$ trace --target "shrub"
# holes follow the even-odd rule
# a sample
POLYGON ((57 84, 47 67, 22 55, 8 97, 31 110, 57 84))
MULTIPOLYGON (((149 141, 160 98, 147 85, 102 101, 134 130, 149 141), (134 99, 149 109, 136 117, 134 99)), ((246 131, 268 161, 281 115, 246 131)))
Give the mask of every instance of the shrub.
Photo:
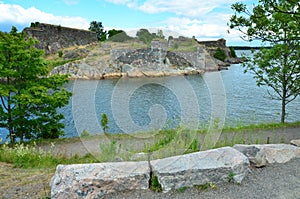
POLYGON ((60 58, 63 56, 63 52, 61 51, 62 50, 58 51, 58 54, 60 58))
POLYGON ((90 136, 89 132, 85 129, 84 129, 81 134, 80 137, 83 137, 81 138, 85 137, 89 137, 90 136))
POLYGON ((107 115, 104 113, 102 115, 101 121, 101 125, 104 132, 105 134, 108 128, 108 121, 109 123, 107 115))
POLYGON ((100 162, 102 162, 113 161, 116 156, 120 153, 121 148, 121 144, 120 144, 117 146, 116 140, 115 142, 114 140, 107 144, 100 144, 101 154, 100 159, 99 157, 100 162))
POLYGON ((219 59, 217 60, 225 61, 226 57, 227 57, 224 51, 223 49, 222 51, 222 49, 218 47, 215 53, 214 54, 214 58, 219 59))
POLYGON ((231 57, 236 58, 237 56, 235 51, 233 47, 228 48, 230 49, 230 51, 231 57))
POLYGON ((158 177, 156 176, 152 176, 151 183, 151 187, 149 188, 153 191, 157 192, 161 192, 162 191, 162 187, 158 180, 158 177))

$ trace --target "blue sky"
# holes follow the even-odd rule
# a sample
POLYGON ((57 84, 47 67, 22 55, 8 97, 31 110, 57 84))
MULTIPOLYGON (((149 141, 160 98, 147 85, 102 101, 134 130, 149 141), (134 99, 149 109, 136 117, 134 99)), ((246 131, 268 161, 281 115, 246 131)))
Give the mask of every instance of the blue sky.
POLYGON ((228 45, 250 45, 241 40, 238 32, 231 31, 231 35, 227 33, 228 28, 227 23, 232 13, 230 5, 238 1, 246 3, 250 5, 258 2, 254 0, 4 0, 0 1, 0 31, 9 31, 12 25, 16 26, 20 30, 30 25, 30 23, 36 21, 83 29, 88 29, 90 21, 101 21, 106 29, 111 29, 113 28, 125 30, 131 30, 143 28, 156 28, 164 30, 169 30, 190 37, 195 36, 200 40, 215 40, 221 38, 225 38, 228 45))

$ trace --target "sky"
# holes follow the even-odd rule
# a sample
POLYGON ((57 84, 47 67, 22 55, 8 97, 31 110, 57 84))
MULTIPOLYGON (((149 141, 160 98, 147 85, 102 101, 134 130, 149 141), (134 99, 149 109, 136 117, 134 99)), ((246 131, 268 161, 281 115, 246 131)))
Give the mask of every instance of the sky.
POLYGON ((227 39, 227 45, 252 45, 251 43, 245 42, 240 38, 241 34, 231 29, 228 35, 229 28, 227 24, 233 12, 230 7, 234 2, 243 2, 249 5, 257 4, 257 0, 0 0, 0 31, 10 31, 11 27, 15 26, 20 30, 29 26, 31 22, 41 22, 81 29, 88 29, 91 21, 101 21, 105 29, 121 29, 126 31, 144 28, 150 29, 153 28, 161 29, 166 32, 171 31, 189 37, 195 36, 199 40, 216 40, 222 38, 227 39))

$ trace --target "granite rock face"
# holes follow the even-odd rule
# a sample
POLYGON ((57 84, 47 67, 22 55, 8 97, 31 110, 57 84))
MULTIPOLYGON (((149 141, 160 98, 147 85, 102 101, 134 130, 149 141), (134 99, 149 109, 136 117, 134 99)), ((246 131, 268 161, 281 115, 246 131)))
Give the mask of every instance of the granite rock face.
POLYGON ((62 198, 60 199, 69 198, 100 198, 107 194, 115 192, 121 192, 127 190, 143 190, 149 188, 150 171, 149 170, 148 162, 119 162, 117 163, 109 163, 89 164, 67 165, 59 165, 56 172, 51 181, 51 198, 62 198))
POLYGON ((299 158, 300 156, 300 148, 298 147, 286 144, 277 144, 255 145, 244 145, 238 144, 233 147, 245 155, 249 158, 250 163, 257 167, 260 167, 275 163, 285 163, 289 161, 294 158, 299 158))
POLYGON ((225 182, 229 180, 229 176, 233 174, 233 181, 240 183, 247 174, 249 170, 249 162, 247 157, 242 154, 238 151, 230 147, 226 147, 222 148, 216 149, 179 156, 156 160, 151 162, 153 173, 157 178, 162 187, 163 191, 167 192, 168 191, 174 189, 179 189, 183 187, 192 187, 196 185, 200 185, 212 182, 215 183, 221 183, 225 182))

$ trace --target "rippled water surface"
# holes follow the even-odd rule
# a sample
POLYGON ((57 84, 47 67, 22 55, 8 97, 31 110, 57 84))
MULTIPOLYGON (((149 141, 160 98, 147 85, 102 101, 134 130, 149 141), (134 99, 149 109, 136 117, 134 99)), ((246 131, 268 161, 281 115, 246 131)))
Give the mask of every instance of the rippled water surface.
MULTIPOLYGON (((73 96, 68 106, 60 110, 64 113, 65 132, 67 137, 78 136, 85 129, 92 133, 97 133, 102 132, 100 122, 102 113, 107 114, 109 121, 109 132, 113 133, 156 130, 163 128, 171 128, 193 121, 199 125, 208 124, 211 118, 212 102, 212 96, 216 99, 221 98, 224 94, 226 101, 220 105, 225 106, 227 124, 236 124, 242 122, 243 124, 280 121, 280 111, 281 106, 279 101, 274 101, 269 99, 265 88, 257 87, 251 73, 244 74, 243 69, 239 64, 230 66, 229 70, 225 70, 218 72, 222 78, 223 82, 211 80, 210 82, 213 86, 208 86, 205 77, 200 75, 176 77, 149 78, 121 79, 93 81, 78 80, 70 83, 67 87, 74 92, 73 96), (224 86, 225 93, 218 93, 208 90, 214 86, 221 87, 224 86)), ((299 98, 287 105, 287 121, 291 122, 300 120, 299 114, 300 100, 299 98)), ((1 138, 5 137, 4 131, 2 130, 1 138)), ((222 107, 213 107, 216 109, 222 109, 222 107)))

